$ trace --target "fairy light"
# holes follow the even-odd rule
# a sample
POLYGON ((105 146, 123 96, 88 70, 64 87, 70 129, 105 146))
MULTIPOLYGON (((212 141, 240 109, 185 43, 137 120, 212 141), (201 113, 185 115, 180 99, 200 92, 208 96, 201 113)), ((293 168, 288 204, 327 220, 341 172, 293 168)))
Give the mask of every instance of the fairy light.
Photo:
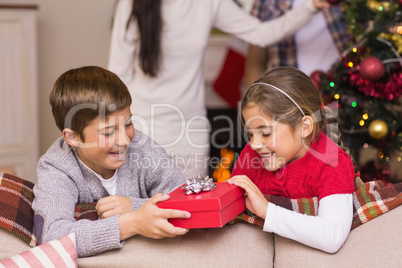
POLYGON ((339 94, 335 94, 334 97, 334 98, 338 100, 340 97, 340 95, 339 94))
POLYGON ((353 66, 353 61, 352 63, 351 61, 347 63, 347 67, 348 67, 352 68, 353 66))
POLYGON ((381 152, 380 151, 379 156, 381 159, 384 158, 384 154, 381 152))
POLYGON ((351 50, 355 53, 357 52, 357 48, 355 47, 351 50))
POLYGON ((398 26, 397 29, 397 33, 402 35, 402 26, 398 26))
POLYGON ((359 123, 360 126, 364 126, 365 122, 364 120, 360 120, 359 123))
POLYGON ((335 83, 334 82, 330 82, 329 86, 330 84, 330 87, 334 87, 335 85, 335 83))
POLYGON ((398 162, 401 162, 402 161, 402 157, 400 155, 397 159, 398 162))
POLYGON ((383 10, 383 6, 379 6, 378 9, 380 11, 382 11, 383 10))
POLYGON ((365 120, 367 120, 369 116, 368 115, 366 112, 365 114, 363 114, 362 118, 365 120))
POLYGON ((357 103, 356 102, 352 102, 351 105, 351 106, 355 108, 357 105, 357 103))

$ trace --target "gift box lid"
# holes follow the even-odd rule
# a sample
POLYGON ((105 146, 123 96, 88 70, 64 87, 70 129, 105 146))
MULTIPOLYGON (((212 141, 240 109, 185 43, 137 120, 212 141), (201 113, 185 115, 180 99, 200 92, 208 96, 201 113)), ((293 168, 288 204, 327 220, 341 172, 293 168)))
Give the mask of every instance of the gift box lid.
POLYGON ((164 208, 172 208, 191 212, 204 211, 217 210, 221 210, 229 205, 240 197, 244 195, 244 190, 237 186, 228 184, 227 182, 216 182, 216 186, 214 190, 210 191, 206 191, 196 194, 186 195, 185 191, 180 187, 170 193, 170 199, 165 201, 159 202, 157 207, 164 208))

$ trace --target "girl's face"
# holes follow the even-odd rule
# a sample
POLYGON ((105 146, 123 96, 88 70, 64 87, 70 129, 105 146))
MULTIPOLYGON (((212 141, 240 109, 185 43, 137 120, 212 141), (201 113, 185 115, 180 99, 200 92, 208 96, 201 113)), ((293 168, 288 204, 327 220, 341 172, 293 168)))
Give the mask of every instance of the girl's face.
POLYGON ((126 158, 126 154, 130 143, 134 136, 135 132, 131 117, 130 106, 122 110, 111 113, 106 120, 100 120, 99 117, 93 120, 83 131, 83 135, 85 138, 85 143, 77 137, 79 141, 79 145, 76 149, 78 156, 83 163, 106 179, 111 178, 117 168, 121 167, 124 163, 126 158))
POLYGON ((247 132, 250 139, 251 148, 259 154, 263 162, 266 169, 270 171, 276 171, 288 163, 290 163, 302 157, 306 154, 307 150, 303 143, 301 124, 293 131, 289 125, 280 122, 280 118, 276 119, 272 118, 261 111, 258 106, 253 106, 243 110, 242 113, 247 128, 247 132))

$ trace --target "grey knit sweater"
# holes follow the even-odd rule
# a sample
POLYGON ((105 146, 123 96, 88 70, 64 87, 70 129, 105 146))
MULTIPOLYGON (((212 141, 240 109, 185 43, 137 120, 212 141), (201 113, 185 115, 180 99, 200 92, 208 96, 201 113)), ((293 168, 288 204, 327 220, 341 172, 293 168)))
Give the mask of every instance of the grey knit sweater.
MULTIPOLYGON (((70 233, 76 233, 78 257, 90 256, 108 250, 122 247, 124 243, 119 240, 119 232, 118 215, 108 218, 95 221, 84 220, 74 221, 74 209, 77 204, 95 202, 108 195, 98 178, 78 158, 75 150, 71 147, 60 137, 39 160, 37 168, 37 182, 34 188, 35 198, 32 205, 35 214, 34 219, 34 231, 39 243, 44 243, 54 239, 57 239, 70 233)), ((157 192, 169 193, 185 182, 185 180, 179 171, 173 166, 164 149, 155 143, 148 137, 141 132, 137 130, 128 150, 126 160, 123 166, 117 169, 117 190, 116 195, 128 197, 132 200, 133 210, 138 208, 157 192)))

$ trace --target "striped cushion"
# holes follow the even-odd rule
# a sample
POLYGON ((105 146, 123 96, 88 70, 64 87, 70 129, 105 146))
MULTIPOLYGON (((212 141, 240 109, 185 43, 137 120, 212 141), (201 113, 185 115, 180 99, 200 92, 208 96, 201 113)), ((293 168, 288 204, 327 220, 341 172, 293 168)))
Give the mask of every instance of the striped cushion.
POLYGON ((33 248, 18 255, 0 261, 0 268, 25 267, 77 267, 77 258, 76 243, 75 234, 73 233, 59 239, 51 241, 42 245, 33 248))

